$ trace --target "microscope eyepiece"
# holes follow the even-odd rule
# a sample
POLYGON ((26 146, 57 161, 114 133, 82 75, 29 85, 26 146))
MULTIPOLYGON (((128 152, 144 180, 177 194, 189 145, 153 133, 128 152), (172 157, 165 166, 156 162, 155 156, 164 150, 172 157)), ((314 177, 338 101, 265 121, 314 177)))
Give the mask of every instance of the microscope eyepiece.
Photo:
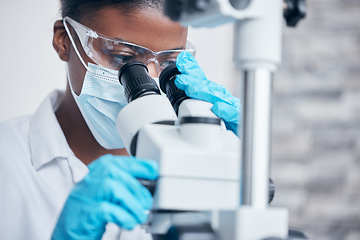
POLYGON ((124 86, 125 90, 125 95, 128 102, 130 102, 140 97, 151 94, 160 94, 160 91, 158 87, 156 82, 150 76, 147 69, 146 65, 140 62, 135 61, 126 64, 120 69, 119 74, 119 79, 120 83, 124 86))
POLYGON ((185 100, 190 98, 185 94, 185 92, 181 90, 176 86, 174 82, 177 75, 181 74, 178 70, 176 66, 176 64, 172 64, 164 69, 161 73, 159 77, 159 81, 161 90, 164 92, 170 101, 176 113, 178 113, 178 109, 180 104, 185 100))

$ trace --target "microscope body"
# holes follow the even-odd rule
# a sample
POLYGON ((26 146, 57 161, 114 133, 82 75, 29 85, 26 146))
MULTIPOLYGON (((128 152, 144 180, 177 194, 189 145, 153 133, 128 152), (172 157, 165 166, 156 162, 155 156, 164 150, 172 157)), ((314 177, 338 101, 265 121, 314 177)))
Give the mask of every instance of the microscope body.
MULTIPOLYGON (((151 159, 157 160, 160 166, 159 173, 160 177, 157 182, 157 189, 154 196, 154 202, 153 209, 185 211, 205 211, 213 209, 232 209, 238 206, 240 193, 239 191, 240 187, 239 183, 240 167, 239 157, 240 140, 235 134, 221 127, 221 125, 209 123, 191 123, 183 121, 174 125, 152 124, 147 124, 140 130, 138 135, 136 156, 151 159)), ((185 100, 188 101, 198 101, 196 100, 185 100)), ((181 105, 179 111, 181 114, 181 105)))
POLYGON ((187 99, 181 103, 177 116, 166 96, 153 94, 139 98, 131 102, 121 110, 117 119, 118 131, 130 153, 137 157, 155 160, 159 163, 159 177, 156 183, 153 206, 147 231, 153 235, 155 239, 173 240, 177 239, 232 240, 254 240, 272 236, 285 238, 287 234, 287 211, 283 209, 256 209, 244 206, 239 208, 241 200, 241 168, 240 153, 241 141, 233 132, 226 130, 221 120, 216 117, 211 111, 212 104, 194 99, 187 99), (168 237, 170 229, 174 228, 185 229, 183 238, 168 237), (254 231, 254 226, 258 226, 262 224, 261 230, 254 231), (199 236, 195 238, 187 238, 190 230, 192 236, 199 236))
POLYGON ((155 210, 200 211, 206 211, 214 209, 232 209, 238 206, 240 199, 240 176, 240 140, 233 132, 226 130, 222 122, 210 110, 212 104, 194 99, 187 99, 179 106, 179 119, 167 98, 161 95, 150 95, 137 99, 125 106, 119 114, 117 122, 120 135, 125 141, 128 151, 137 157, 155 160, 159 162, 159 178, 157 182, 153 208, 155 210), (134 139, 136 139, 136 149, 132 148, 134 139), (160 110, 163 116, 156 113, 160 110), (212 119, 204 123, 204 119, 212 119), (155 119, 148 116, 155 116, 155 119))
POLYGON ((232 132, 225 129, 224 123, 211 112, 212 104, 194 99, 187 99, 180 104, 177 116, 166 96, 153 94, 136 99, 122 109, 117 118, 118 131, 125 143, 126 147, 131 154, 137 157, 155 160, 159 162, 159 177, 156 182, 156 189, 154 195, 154 201, 150 218, 151 225, 146 230, 155 236, 165 236, 171 227, 189 225, 193 227, 208 224, 213 232, 212 224, 215 220, 212 211, 220 209, 232 210, 238 207, 240 199, 240 139, 232 132))

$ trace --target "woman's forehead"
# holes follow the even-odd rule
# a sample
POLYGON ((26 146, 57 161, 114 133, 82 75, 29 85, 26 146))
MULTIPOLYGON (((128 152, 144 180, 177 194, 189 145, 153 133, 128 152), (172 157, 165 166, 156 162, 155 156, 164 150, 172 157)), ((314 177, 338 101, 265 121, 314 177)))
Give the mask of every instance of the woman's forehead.
POLYGON ((162 14, 158 9, 148 8, 139 9, 129 12, 125 12, 120 9, 112 8, 104 8, 97 11, 96 16, 90 20, 85 20, 84 24, 95 31, 112 38, 119 39, 139 45, 144 46, 154 51, 158 51, 185 47, 187 34, 187 29, 172 21, 162 14))

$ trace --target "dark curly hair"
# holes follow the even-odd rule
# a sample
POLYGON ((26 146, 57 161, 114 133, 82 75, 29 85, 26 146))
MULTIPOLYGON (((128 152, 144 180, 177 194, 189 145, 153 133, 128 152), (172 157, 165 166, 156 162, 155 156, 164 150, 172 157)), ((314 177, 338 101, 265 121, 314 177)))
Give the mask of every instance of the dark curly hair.
POLYGON ((79 21, 81 19, 86 16, 90 16, 94 13, 99 9, 106 7, 121 7, 124 12, 130 12, 135 9, 149 7, 160 9, 162 8, 163 0, 61 0, 61 13, 62 17, 68 16, 79 21))

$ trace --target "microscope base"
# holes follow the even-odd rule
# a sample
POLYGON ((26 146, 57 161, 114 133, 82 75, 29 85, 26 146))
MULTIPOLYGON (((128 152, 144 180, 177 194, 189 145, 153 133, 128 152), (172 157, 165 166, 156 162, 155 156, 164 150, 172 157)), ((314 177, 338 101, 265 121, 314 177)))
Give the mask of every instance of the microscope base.
POLYGON ((291 230, 288 229, 288 213, 286 209, 274 208, 257 209, 247 206, 243 206, 236 210, 224 210, 209 212, 189 212, 167 211, 153 212, 151 216, 151 224, 147 229, 149 233, 153 234, 153 240, 242 240, 278 240, 282 239, 293 240, 300 238, 290 238, 291 230))
POLYGON ((219 216, 219 227, 218 231, 220 239, 249 240, 256 240, 270 238, 286 239, 288 235, 288 213, 286 209, 276 208, 255 209, 251 207, 244 206, 234 211, 220 211, 219 216))

